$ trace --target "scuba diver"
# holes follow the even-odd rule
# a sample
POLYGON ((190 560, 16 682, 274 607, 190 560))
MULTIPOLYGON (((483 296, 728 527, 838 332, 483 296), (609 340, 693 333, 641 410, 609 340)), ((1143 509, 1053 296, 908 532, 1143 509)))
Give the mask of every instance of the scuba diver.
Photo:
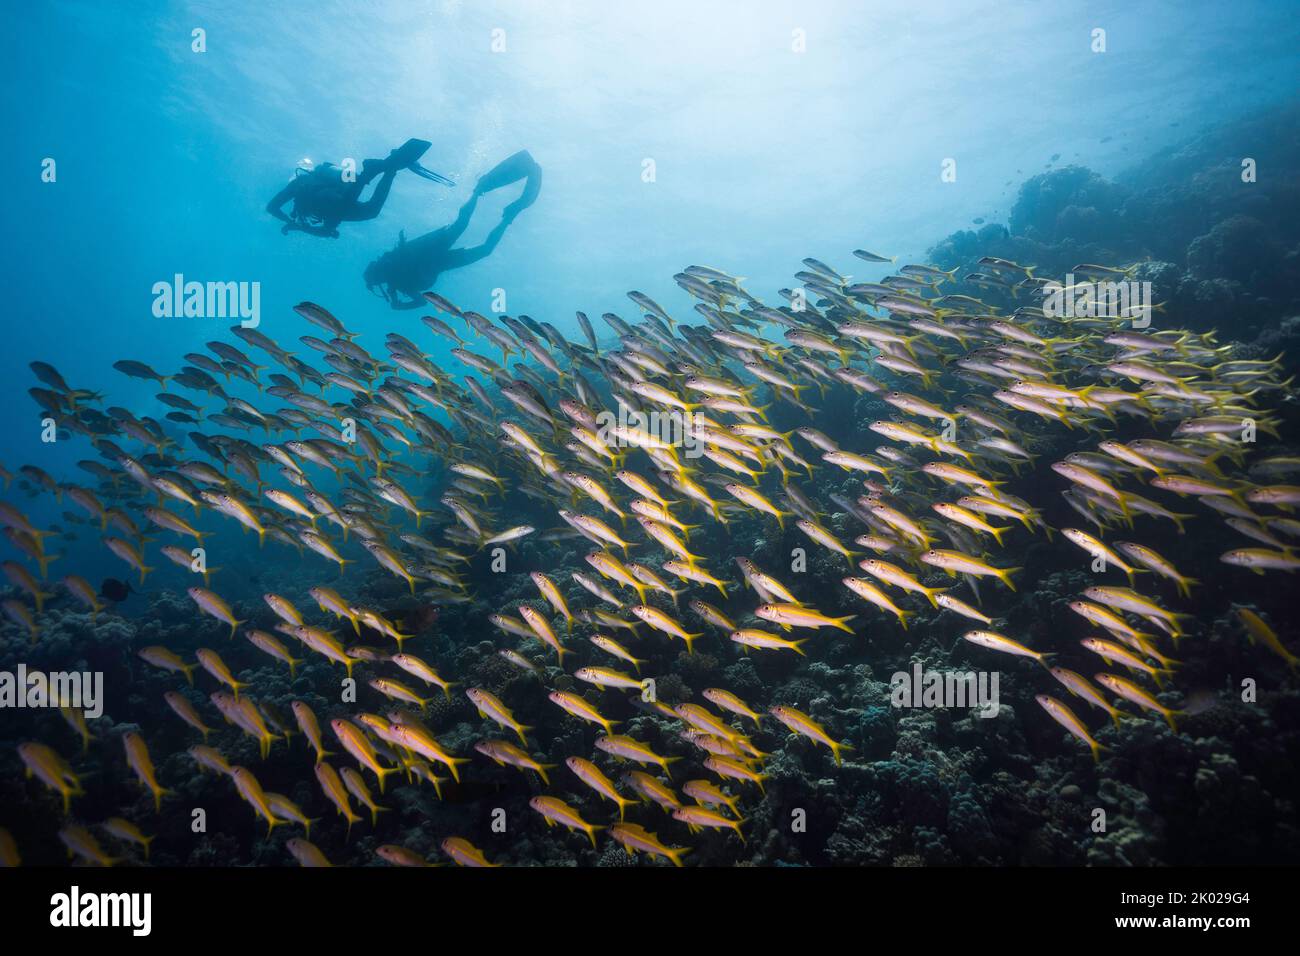
POLYGON ((369 220, 378 216, 390 192, 396 173, 405 168, 422 177, 447 186, 455 186, 454 182, 421 166, 418 161, 431 146, 430 142, 412 138, 391 152, 386 159, 365 159, 360 170, 349 180, 344 177, 342 168, 329 162, 314 167, 309 159, 300 162, 293 178, 266 206, 268 212, 285 223, 281 230, 282 234, 297 231, 329 238, 337 238, 339 222, 369 220), (367 201, 360 201, 360 194, 378 176, 379 180, 367 201), (287 216, 282 207, 291 200, 294 206, 287 216))
POLYGON ((479 179, 471 196, 461 208, 455 222, 408 241, 400 232, 398 245, 368 265, 363 275, 369 291, 385 298, 393 309, 401 310, 419 308, 426 306, 422 293, 432 287, 441 273, 477 262, 491 254, 516 216, 536 200, 541 188, 541 168, 526 150, 521 150, 499 164, 479 179), (468 226, 480 196, 520 180, 526 181, 519 197, 503 209, 501 219, 480 246, 456 249, 451 248, 468 226))

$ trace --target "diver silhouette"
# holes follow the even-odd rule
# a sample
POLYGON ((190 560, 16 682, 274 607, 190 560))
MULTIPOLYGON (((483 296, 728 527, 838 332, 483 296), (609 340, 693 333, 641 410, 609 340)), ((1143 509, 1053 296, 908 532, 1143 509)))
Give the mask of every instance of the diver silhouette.
POLYGON ((299 231, 328 238, 338 238, 337 226, 343 221, 364 221, 376 218, 384 206, 398 170, 407 169, 424 178, 452 187, 454 182, 419 165, 418 161, 431 145, 429 141, 411 139, 391 152, 386 159, 366 159, 360 171, 348 179, 341 167, 329 162, 314 167, 308 159, 300 163, 293 178, 266 206, 268 213, 284 222, 281 232, 299 231), (369 199, 361 202, 360 195, 376 177, 380 177, 369 199), (284 205, 292 201, 293 205, 289 215, 283 211, 284 205))
POLYGON ((431 288, 441 273, 475 263, 491 254, 516 216, 535 201, 541 189, 541 168, 526 150, 522 150, 503 161, 479 179, 471 196, 461 208, 455 222, 408 241, 400 232, 398 245, 368 265, 363 275, 368 288, 388 301, 393 309, 403 310, 424 307, 426 302, 421 293, 431 288), (451 248, 468 226, 480 196, 520 180, 526 180, 521 195, 503 209, 501 219, 480 246, 456 249, 451 248))

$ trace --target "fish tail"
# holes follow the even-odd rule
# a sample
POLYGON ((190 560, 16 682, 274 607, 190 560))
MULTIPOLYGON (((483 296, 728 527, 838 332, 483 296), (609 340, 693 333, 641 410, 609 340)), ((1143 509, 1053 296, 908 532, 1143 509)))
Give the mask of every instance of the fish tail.
POLYGON ((473 761, 467 758, 451 758, 450 764, 450 768, 453 774, 454 779, 459 783, 459 778, 457 768, 462 764, 467 764, 473 761))
POLYGON ((840 743, 834 741, 830 741, 829 745, 834 757, 837 766, 842 765, 842 751, 849 750, 854 750, 855 748, 848 744, 840 743))
POLYGON ((834 626, 851 634, 854 633, 853 628, 848 626, 847 622, 852 620, 857 616, 853 614, 831 619, 834 626))
POLYGON ((378 779, 381 794, 384 792, 386 779, 388 774, 397 772, 403 768, 399 767, 383 767, 376 765, 374 770, 378 779))
POLYGON ((40 568, 41 576, 42 580, 46 579, 48 575, 48 568, 49 564, 58 559, 62 555, 46 555, 42 554, 38 561, 40 568))
POLYGON ((998 577, 1009 589, 1015 592, 1016 588, 1010 577, 1012 573, 1022 571, 1024 568, 1011 568, 999 571, 998 577))

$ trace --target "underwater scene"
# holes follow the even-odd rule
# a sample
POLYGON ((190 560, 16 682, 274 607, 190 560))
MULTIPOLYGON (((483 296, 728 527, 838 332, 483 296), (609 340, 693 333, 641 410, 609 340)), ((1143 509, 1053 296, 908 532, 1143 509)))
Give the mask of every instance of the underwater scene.
POLYGON ((717 868, 1098 868, 1289 865, 1300 863, 1300 418, 1300 36, 1294 3, 780 2, 53 2, 30 6, 7 27, 7 342, 1 357, 0 867, 416 867, 717 868))

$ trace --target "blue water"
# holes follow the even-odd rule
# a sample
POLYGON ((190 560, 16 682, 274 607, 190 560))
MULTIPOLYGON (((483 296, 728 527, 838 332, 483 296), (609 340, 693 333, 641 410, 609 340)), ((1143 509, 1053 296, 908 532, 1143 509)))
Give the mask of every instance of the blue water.
MULTIPOLYGON (((289 309, 304 298, 326 305, 377 352, 385 330, 399 330, 445 357, 413 312, 393 313, 361 283, 361 269, 405 231, 413 236, 451 221, 477 175, 522 147, 546 170, 541 199, 518 218, 491 259, 443 277, 436 289, 464 307, 489 312, 492 289, 506 290, 506 306, 575 333, 574 309, 635 315, 624 293, 638 288, 679 312, 689 306, 670 276, 693 262, 749 277, 748 287, 769 301, 809 255, 865 280, 885 273, 848 255, 858 247, 919 262, 930 244, 977 218, 1004 222, 1021 181, 1048 166, 1081 162, 1107 177, 1208 125, 1266 108, 1294 93, 1297 41, 1293 4, 992 2, 446 3, 43 3, 7 19, 1 59, 14 72, 0 89, 10 132, 5 150, 5 347, 0 353, 5 467, 36 463, 60 478, 92 483, 72 463, 93 454, 83 440, 43 446, 28 387, 37 385, 26 364, 36 357, 54 364, 74 387, 98 390, 138 415, 164 416, 154 384, 126 378, 109 367, 127 357, 171 373, 210 339, 236 342, 221 319, 154 318, 151 287, 181 272, 187 279, 259 282, 262 331, 287 347, 312 330, 289 309), (304 156, 318 161, 379 156, 413 135, 433 141, 424 164, 459 181, 455 190, 402 174, 380 219, 344 225, 337 241, 282 233, 263 208, 304 156), (940 182, 940 163, 956 159, 957 181, 940 182), (191 52, 193 29, 206 30, 206 53, 191 52), (1106 53, 1093 53, 1091 30, 1106 30, 1106 53), (40 181, 46 157, 57 161, 57 181, 40 181), (493 52, 493 30, 504 31, 505 51, 493 52), (642 179, 646 159, 655 161, 654 182, 642 179)), ((481 240, 512 193, 485 198, 463 245, 481 240)), ((106 569, 125 569, 98 551, 106 569)))

